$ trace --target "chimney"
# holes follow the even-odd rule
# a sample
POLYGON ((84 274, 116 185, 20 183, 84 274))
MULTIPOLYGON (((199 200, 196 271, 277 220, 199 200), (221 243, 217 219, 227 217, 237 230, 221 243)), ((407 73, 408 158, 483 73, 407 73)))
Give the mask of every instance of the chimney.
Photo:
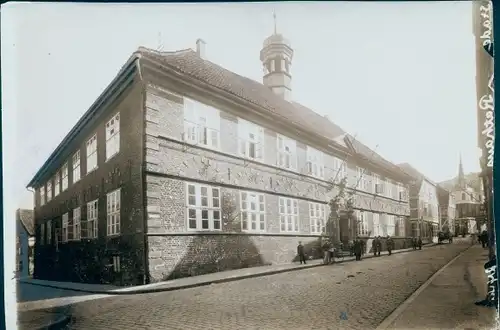
POLYGON ((196 44, 197 47, 196 48, 198 55, 203 59, 205 59, 205 49, 206 43, 205 41, 201 39, 197 39, 196 44))

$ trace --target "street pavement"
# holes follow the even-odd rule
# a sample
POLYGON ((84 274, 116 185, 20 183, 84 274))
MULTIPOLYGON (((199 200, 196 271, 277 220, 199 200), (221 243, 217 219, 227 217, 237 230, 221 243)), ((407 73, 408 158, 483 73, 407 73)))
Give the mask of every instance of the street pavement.
POLYGON ((461 240, 452 244, 440 245, 410 252, 323 267, 319 267, 238 281, 168 292, 117 296, 78 303, 67 306, 73 318, 66 329, 110 329, 129 330, 152 329, 270 329, 374 329, 433 274, 461 252, 470 247, 470 242, 461 240))
POLYGON ((485 299, 487 289, 487 279, 484 269, 484 264, 488 259, 488 250, 476 245, 460 256, 433 279, 414 299, 410 298, 403 308, 401 313, 394 313, 394 317, 390 317, 383 323, 388 323, 386 327, 382 326, 378 329, 431 329, 435 328, 446 329, 495 329, 495 309, 475 305, 474 302, 485 299))

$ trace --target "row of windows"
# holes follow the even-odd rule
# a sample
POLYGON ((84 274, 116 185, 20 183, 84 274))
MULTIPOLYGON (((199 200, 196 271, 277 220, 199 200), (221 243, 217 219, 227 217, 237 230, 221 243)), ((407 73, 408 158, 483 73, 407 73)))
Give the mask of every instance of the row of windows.
MULTIPOLYGON (((40 188, 40 205, 44 205, 45 203, 50 201, 68 188, 69 184, 69 178, 68 174, 69 168, 69 162, 66 162, 59 171, 57 171, 54 177, 50 179, 47 183, 40 188)), ((120 116, 117 112, 106 124, 106 143, 105 147, 106 151, 106 162, 117 154, 118 154, 120 147, 120 116)), ((98 157, 97 132, 86 142, 86 175, 98 168, 98 157)), ((72 182, 73 184, 79 181, 81 177, 81 155, 79 149, 71 158, 72 182)))
MULTIPOLYGON (((201 184, 187 183, 186 203, 187 213, 187 224, 188 230, 199 231, 212 231, 222 230, 222 214, 225 210, 222 206, 220 188, 201 184)), ((266 232, 268 227, 266 220, 266 205, 265 194, 247 191, 239 191, 239 213, 241 224, 241 230, 247 232, 266 232)), ((369 230, 376 235, 396 235, 396 228, 402 228, 400 235, 404 237, 404 219, 391 215, 381 214, 382 220, 379 220, 379 213, 357 211, 358 235, 369 235, 369 230)), ((299 208, 299 201, 293 198, 279 197, 278 208, 280 231, 288 233, 298 233, 300 229, 299 208)), ((327 205, 319 203, 308 202, 310 232, 314 234, 320 234, 324 232, 327 219, 327 205)))
MULTIPOLYGON (((199 145, 213 149, 221 149, 220 141, 220 111, 207 105, 185 98, 184 103, 184 125, 186 142, 199 145)), ((238 117, 238 153, 242 157, 256 161, 264 162, 265 158, 264 152, 265 138, 264 128, 238 117)), ((358 167, 354 188, 396 199, 407 200, 406 188, 402 184, 382 179, 374 173, 373 177, 363 169, 358 167)), ((277 133, 277 166, 292 171, 299 171, 297 161, 297 141, 277 133)), ((306 173, 310 176, 325 180, 325 171, 327 167, 325 163, 325 154, 317 149, 307 146, 306 151, 307 156, 306 173)), ((345 161, 334 157, 332 167, 335 180, 337 184, 342 178, 347 177, 347 167, 345 161)))
MULTIPOLYGON (((65 243, 72 240, 79 240, 83 238, 88 239, 94 239, 98 237, 98 210, 99 200, 97 199, 86 204, 87 209, 86 220, 82 220, 81 213, 81 206, 72 210, 72 217, 70 218, 69 212, 62 215, 61 230, 56 230, 54 241, 65 243)), ((107 222, 107 235, 110 236, 120 234, 120 202, 121 190, 118 189, 107 194, 106 200, 107 200, 106 218, 107 222)), ((53 220, 49 220, 45 223, 42 223, 40 227, 40 242, 42 245, 46 244, 52 244, 53 240, 53 220)))

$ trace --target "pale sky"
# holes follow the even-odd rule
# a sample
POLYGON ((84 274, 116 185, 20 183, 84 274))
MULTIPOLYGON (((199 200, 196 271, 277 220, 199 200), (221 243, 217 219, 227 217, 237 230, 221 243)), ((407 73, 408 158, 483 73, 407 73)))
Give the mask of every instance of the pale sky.
POLYGON ((273 31, 273 8, 277 14, 277 30, 290 40, 295 53, 292 62, 292 99, 329 118, 371 148, 379 145, 377 152, 394 163, 408 162, 432 180, 439 181, 449 179, 457 174, 459 153, 462 154, 465 172, 479 171, 476 132, 475 58, 470 2, 394 2, 390 3, 344 2, 324 3, 241 4, 82 4, 9 4, 2 7, 2 52, 4 129, 4 167, 5 193, 15 207, 32 207, 32 194, 26 191, 25 186, 63 138, 113 78, 131 54, 140 46, 168 51, 195 47, 196 38, 202 38, 207 42, 206 53, 209 60, 242 75, 261 82, 263 72, 259 57, 263 42, 273 31))

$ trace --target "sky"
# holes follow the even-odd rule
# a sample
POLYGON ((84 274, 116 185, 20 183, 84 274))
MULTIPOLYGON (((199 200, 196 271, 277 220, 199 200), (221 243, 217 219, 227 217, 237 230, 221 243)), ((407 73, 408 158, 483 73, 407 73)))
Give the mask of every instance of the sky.
POLYGON ((3 137, 5 194, 15 208, 33 206, 33 195, 24 188, 67 133, 111 81, 131 54, 140 46, 167 51, 196 47, 196 39, 201 38, 206 41, 206 55, 209 60, 242 75, 261 82, 263 72, 259 57, 263 42, 274 30, 273 9, 277 17, 277 30, 291 41, 294 52, 292 63, 292 99, 329 118, 369 147, 394 163, 408 162, 429 178, 437 182, 453 178, 457 173, 460 152, 466 173, 479 170, 476 130, 475 55, 470 2, 409 2, 375 3, 361 2, 307 3, 229 4, 46 4, 12 3, 2 6, 2 93, 4 116, 3 137))

